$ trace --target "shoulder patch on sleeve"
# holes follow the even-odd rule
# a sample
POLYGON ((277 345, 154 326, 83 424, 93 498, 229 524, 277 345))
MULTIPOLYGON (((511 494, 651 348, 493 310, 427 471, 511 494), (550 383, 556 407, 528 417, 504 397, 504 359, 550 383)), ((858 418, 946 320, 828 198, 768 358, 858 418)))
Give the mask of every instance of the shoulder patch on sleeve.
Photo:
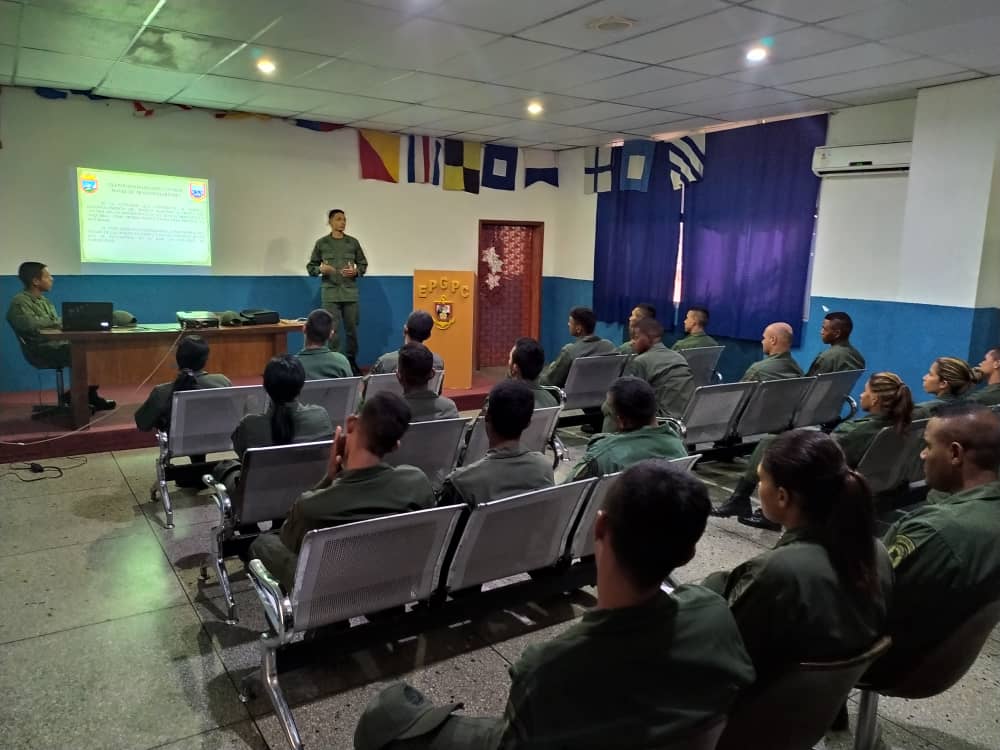
POLYGON ((904 535, 897 535, 888 549, 890 559, 893 569, 897 568, 904 559, 915 551, 916 546, 910 538, 904 535))

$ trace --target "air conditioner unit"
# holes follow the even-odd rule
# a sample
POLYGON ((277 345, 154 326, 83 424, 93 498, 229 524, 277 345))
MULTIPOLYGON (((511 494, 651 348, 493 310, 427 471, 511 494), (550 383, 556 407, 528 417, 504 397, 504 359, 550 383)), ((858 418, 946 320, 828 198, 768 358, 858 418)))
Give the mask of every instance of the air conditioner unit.
POLYGON ((819 147, 814 150, 812 170, 817 176, 827 176, 880 173, 897 173, 909 171, 912 142, 891 142, 877 144, 828 147, 819 147))

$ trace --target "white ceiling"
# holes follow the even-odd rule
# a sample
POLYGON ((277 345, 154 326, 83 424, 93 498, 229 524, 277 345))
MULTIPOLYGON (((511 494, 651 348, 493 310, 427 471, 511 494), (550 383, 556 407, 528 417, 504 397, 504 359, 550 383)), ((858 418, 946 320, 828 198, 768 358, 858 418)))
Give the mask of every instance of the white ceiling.
POLYGON ((1000 0, 282 0, 0 0, 0 84, 91 89, 105 96, 302 117, 367 127, 556 149, 680 131, 908 97, 919 88, 1000 73, 1000 0), (745 62, 746 48, 763 37, 773 38, 771 59, 755 66, 745 62), (631 28, 614 32, 590 30, 587 23, 607 15, 633 19, 631 28), (270 76, 258 72, 254 62, 263 55, 274 60, 278 69, 270 76), (546 112, 533 119, 524 109, 531 99, 542 101, 546 112))

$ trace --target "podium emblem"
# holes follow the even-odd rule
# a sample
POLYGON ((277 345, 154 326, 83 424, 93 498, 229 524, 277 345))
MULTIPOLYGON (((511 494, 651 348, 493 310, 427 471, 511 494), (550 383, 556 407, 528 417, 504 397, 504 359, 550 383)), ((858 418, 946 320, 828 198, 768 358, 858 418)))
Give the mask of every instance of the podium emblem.
POLYGON ((454 323, 452 302, 448 300, 446 296, 442 296, 434 305, 434 325, 439 329, 444 330, 448 328, 454 323))

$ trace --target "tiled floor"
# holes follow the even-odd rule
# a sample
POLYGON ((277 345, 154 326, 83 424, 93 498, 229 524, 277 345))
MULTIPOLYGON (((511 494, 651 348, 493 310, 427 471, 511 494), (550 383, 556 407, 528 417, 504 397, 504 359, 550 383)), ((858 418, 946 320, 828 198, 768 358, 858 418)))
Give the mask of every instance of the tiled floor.
MULTIPOLYGON (((233 627, 222 622, 223 603, 217 583, 198 581, 198 569, 207 552, 215 512, 205 495, 181 492, 176 495, 175 530, 163 529, 160 506, 148 503, 153 450, 89 455, 85 464, 73 459, 54 459, 44 463, 67 467, 61 478, 25 483, 0 465, 0 733, 0 748, 24 748, 219 750, 286 748, 285 741, 265 699, 244 705, 238 700, 237 685, 260 662, 256 640, 264 625, 257 599, 236 564, 231 568, 241 621, 233 627)), ((545 608, 529 604, 488 618, 342 658, 333 668, 307 669, 281 678, 307 748, 348 749, 360 710, 383 684, 403 676, 439 701, 462 700, 470 714, 500 714, 509 685, 506 670, 528 644, 550 638, 567 627, 590 599, 585 593, 545 608)), ((880 710, 887 746, 894 749, 995 750, 1000 747, 1000 636, 995 636, 967 677, 939 698, 916 702, 883 699, 880 710)), ((712 519, 693 562, 675 574, 684 582, 697 581, 713 570, 736 565, 774 542, 776 535, 747 529, 730 520, 712 519)), ((738 466, 713 465, 704 469, 714 501, 721 502, 738 466)), ((826 749, 848 750, 851 736, 844 733, 827 737, 826 749)), ((573 457, 581 452, 582 440, 570 440, 573 457)))

